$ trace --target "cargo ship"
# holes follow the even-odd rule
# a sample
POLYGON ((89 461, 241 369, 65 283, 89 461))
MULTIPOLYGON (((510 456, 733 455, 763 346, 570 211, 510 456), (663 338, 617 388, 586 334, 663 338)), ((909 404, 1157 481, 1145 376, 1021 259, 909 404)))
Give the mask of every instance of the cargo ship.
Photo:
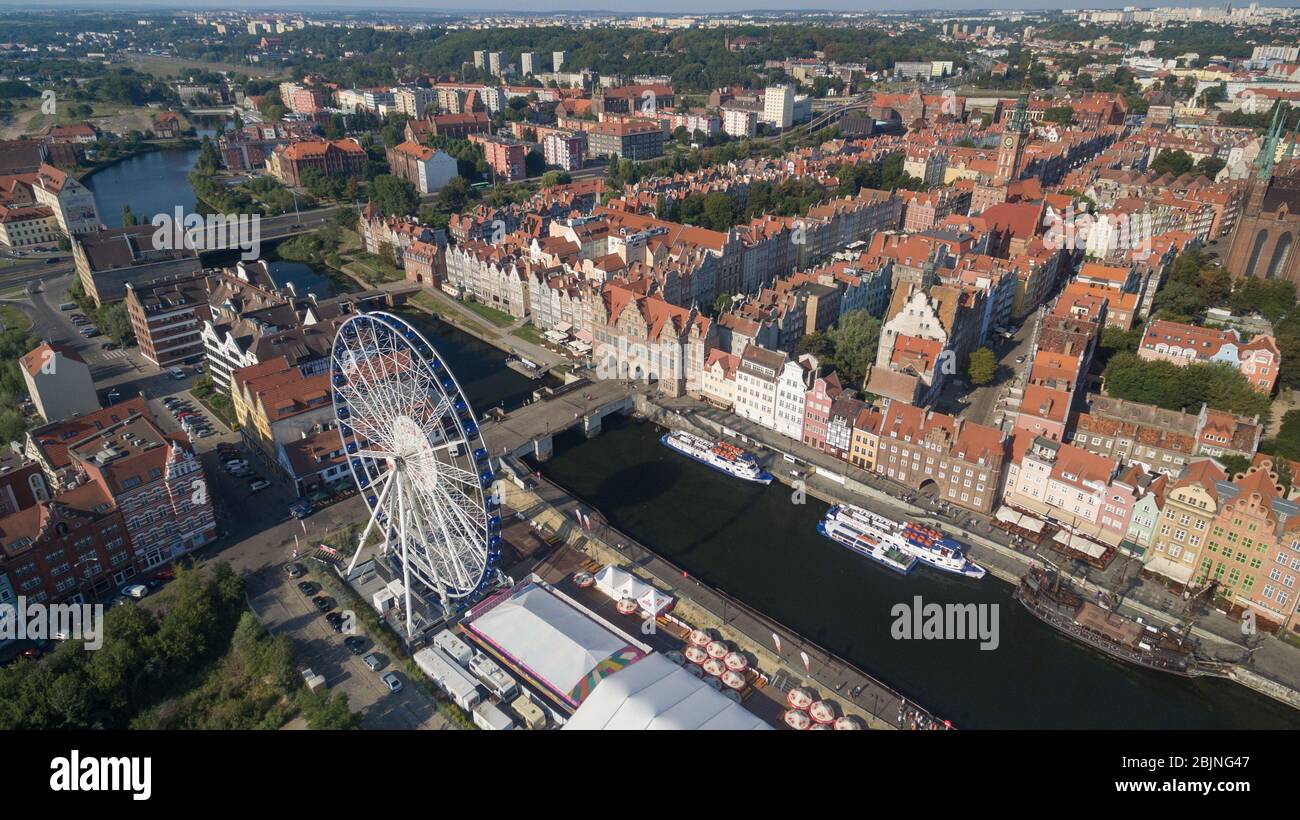
POLYGON ((933 568, 975 579, 983 578, 986 574, 986 569, 966 558, 966 546, 944 535, 939 530, 909 521, 901 523, 856 505, 840 504, 828 511, 827 518, 846 518, 864 527, 886 543, 914 557, 921 562, 933 568))
POLYGON ((1226 676, 1229 665, 1197 657, 1196 643, 1172 630, 1152 625, 1101 606, 1078 591, 1058 573, 1041 568, 1034 568, 1021 578, 1015 594, 1022 605, 1038 618, 1074 639, 1098 649, 1120 660, 1144 667, 1185 677, 1226 676))
POLYGON ((734 445, 721 441, 713 442, 699 436, 683 431, 673 431, 663 435, 660 440, 662 444, 677 452, 714 469, 740 479, 763 484, 770 484, 774 478, 770 473, 762 469, 753 455, 734 445))

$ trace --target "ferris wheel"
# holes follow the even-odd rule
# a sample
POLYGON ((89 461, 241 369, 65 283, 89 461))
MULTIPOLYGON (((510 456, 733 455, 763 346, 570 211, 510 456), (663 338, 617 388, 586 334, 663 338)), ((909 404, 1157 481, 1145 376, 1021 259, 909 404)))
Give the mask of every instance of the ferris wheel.
POLYGON ((445 609, 452 601, 482 593, 500 556, 500 519, 495 498, 488 492, 493 480, 488 454, 469 404, 455 378, 426 338, 402 319, 382 311, 354 315, 339 328, 331 353, 332 400, 348 467, 369 509, 369 517, 348 570, 351 575, 373 530, 383 534, 382 552, 393 551, 403 570, 407 632, 413 633, 411 598, 413 582, 438 595, 445 609))

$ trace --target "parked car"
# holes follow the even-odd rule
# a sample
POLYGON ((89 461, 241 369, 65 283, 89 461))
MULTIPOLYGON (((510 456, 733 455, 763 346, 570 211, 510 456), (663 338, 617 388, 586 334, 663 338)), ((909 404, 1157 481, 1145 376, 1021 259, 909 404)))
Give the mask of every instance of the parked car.
POLYGON ((179 367, 170 367, 167 372, 170 377, 175 380, 181 380, 185 378, 185 371, 179 367))
POLYGON ((329 596, 319 595, 312 599, 312 602, 320 612, 328 612, 334 608, 334 602, 329 596))
POLYGON ((372 671, 377 671, 382 667, 383 663, 381 657, 375 653, 369 653, 363 657, 363 663, 372 671))
POLYGON ((249 486, 249 492, 258 492, 271 486, 270 482, 261 478, 250 481, 249 486))
POLYGON ((62 311, 68 311, 72 310, 76 307, 76 303, 71 302, 60 303, 59 308, 62 311))
POLYGON ((390 693, 396 694, 402 690, 402 681, 395 672, 388 672, 380 678, 388 687, 390 693))
POLYGON ((121 594, 128 597, 136 599, 140 599, 147 596, 149 590, 147 586, 143 584, 128 584, 120 589, 121 594))
POLYGON ((336 633, 341 633, 344 627, 344 616, 338 612, 330 612, 326 614, 326 621, 336 633))
POLYGON ((296 562, 292 562, 285 565, 285 571, 289 578, 294 579, 299 578, 305 575, 306 571, 302 564, 296 562))
POLYGON ((104 351, 108 351, 115 350, 118 346, 113 342, 107 341, 100 344, 100 349, 104 351))
POLYGON ((223 466, 227 471, 232 472, 248 468, 248 462, 241 459, 231 460, 225 462, 223 466))
POLYGON ((299 519, 304 518, 311 514, 312 510, 311 502, 305 498, 301 498, 289 505, 289 511, 292 516, 299 519))
POLYGON ((214 434, 212 430, 207 428, 201 428, 194 433, 195 437, 202 438, 210 436, 214 434))
POLYGON ((319 590, 318 586, 314 583, 310 581, 300 581, 297 585, 297 587, 302 594, 308 596, 314 596, 319 590))
POLYGON ((345 638, 344 643, 345 645, 353 655, 361 655, 366 647, 366 639, 360 636, 353 635, 345 638))
POLYGON ((78 332, 84 337, 89 338, 99 335, 100 331, 93 325, 83 326, 78 332))

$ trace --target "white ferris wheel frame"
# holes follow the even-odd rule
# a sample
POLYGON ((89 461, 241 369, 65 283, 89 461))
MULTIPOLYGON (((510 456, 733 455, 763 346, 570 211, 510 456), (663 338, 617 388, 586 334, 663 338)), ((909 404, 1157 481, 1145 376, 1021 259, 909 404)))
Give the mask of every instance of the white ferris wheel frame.
POLYGON ((472 409, 458 381, 429 341, 405 320, 386 312, 372 311, 351 316, 337 331, 330 357, 330 390, 340 438, 348 468, 370 512, 347 572, 352 573, 375 526, 383 531, 382 553, 395 548, 402 564, 407 633, 413 635, 412 578, 439 596, 445 609, 451 601, 482 592, 499 557, 499 518, 496 501, 488 492, 493 478, 489 456, 472 409))

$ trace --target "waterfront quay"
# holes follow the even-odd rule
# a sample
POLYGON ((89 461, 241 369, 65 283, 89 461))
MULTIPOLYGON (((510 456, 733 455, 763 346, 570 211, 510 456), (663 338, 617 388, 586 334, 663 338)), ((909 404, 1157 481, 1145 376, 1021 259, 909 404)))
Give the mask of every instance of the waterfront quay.
MULTIPOLYGON (((640 410, 661 425, 684 428, 710 436, 730 436, 751 449, 779 481, 799 487, 828 504, 844 502, 865 506, 899 520, 910 519, 943 529, 971 546, 970 555, 993 576, 1014 586, 1031 565, 1056 564, 1082 589, 1118 597, 1126 613, 1175 627, 1185 622, 1185 601, 1156 582, 1142 583, 1140 562, 1120 556, 1105 572, 1074 562, 1044 546, 1019 541, 991 524, 988 518, 937 502, 729 413, 692 399, 656 399, 642 403, 640 410)), ((1293 707, 1300 708, 1300 653, 1279 640, 1261 635, 1244 637, 1240 624, 1215 609, 1200 607, 1191 634, 1200 640, 1204 652, 1215 660, 1232 664, 1230 679, 1293 707)))
MULTIPOLYGON (((528 488, 503 480, 505 506, 520 512, 542 530, 555 533, 569 547, 602 564, 615 564, 636 574, 678 599, 674 614, 700 628, 713 630, 757 659, 759 668, 769 677, 772 697, 783 704, 785 691, 801 684, 815 689, 819 696, 835 701, 847 712, 863 718, 871 729, 943 729, 945 721, 867 673, 810 640, 695 577, 611 525, 600 512, 542 476, 520 467, 514 471, 528 488), (588 526, 578 525, 578 512, 588 522, 588 526), (806 671, 803 656, 809 660, 806 671)), ((781 709, 766 709, 760 716, 779 719, 781 709)))

